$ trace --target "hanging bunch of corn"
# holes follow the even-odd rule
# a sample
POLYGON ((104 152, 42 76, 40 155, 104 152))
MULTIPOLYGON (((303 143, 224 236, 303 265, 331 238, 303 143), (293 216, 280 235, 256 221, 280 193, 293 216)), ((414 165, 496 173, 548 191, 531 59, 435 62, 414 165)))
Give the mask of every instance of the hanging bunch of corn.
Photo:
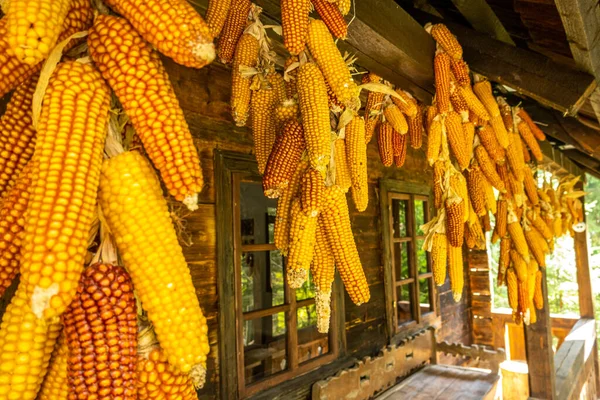
MULTIPOLYGON (((232 62, 238 42, 244 31, 248 23, 251 15, 252 3, 248 0, 230 0, 231 4, 229 8, 225 22, 219 36, 217 45, 219 58, 223 64, 228 64, 232 62)), ((219 4, 220 0, 213 0, 215 2, 219 4)))

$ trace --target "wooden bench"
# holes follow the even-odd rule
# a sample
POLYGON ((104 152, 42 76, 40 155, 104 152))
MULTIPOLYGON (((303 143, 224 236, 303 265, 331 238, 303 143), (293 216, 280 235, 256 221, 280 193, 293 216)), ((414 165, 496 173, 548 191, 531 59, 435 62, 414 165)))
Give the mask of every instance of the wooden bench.
POLYGON ((385 347, 376 358, 367 357, 356 362, 355 366, 339 371, 333 376, 315 383, 312 388, 312 399, 329 400, 347 399, 358 400, 377 398, 381 400, 404 399, 493 399, 498 381, 499 364, 505 359, 504 349, 495 350, 481 346, 465 346, 460 344, 436 343, 434 328, 427 328, 402 340, 399 344, 385 347), (438 352, 449 354, 469 360, 469 366, 484 367, 488 369, 442 365, 438 365, 438 352))

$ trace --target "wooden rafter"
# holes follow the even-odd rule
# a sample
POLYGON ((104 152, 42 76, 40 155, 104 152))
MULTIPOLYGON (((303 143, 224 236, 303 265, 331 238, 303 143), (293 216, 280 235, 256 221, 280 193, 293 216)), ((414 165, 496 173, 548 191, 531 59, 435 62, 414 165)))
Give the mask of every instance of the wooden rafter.
POLYGON ((451 0, 454 5, 471 25, 476 30, 479 32, 485 33, 498 40, 514 46, 515 44, 510 35, 492 9, 485 0, 451 0))

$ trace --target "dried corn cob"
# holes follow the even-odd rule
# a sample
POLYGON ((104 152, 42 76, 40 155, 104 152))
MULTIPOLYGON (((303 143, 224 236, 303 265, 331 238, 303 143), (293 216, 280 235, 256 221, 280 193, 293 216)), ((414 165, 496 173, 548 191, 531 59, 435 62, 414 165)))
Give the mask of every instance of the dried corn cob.
POLYGON ((425 114, 426 117, 424 121, 424 125, 425 131, 429 133, 430 130, 433 122, 437 116, 438 115, 437 111, 437 107, 434 105, 430 105, 432 106, 427 107, 425 114))
POLYGON ((61 333, 54 348, 47 372, 37 397, 38 400, 67 400, 69 392, 67 374, 67 362, 69 355, 67 342, 66 342, 64 333, 61 333))
POLYGON ((229 64, 233 59, 238 42, 242 35, 248 23, 248 18, 252 5, 249 0, 230 0, 231 4, 222 30, 218 40, 217 48, 220 61, 224 64, 229 64))
POLYGON ((461 300, 464 284, 464 272, 462 248, 462 243, 460 247, 456 247, 452 246, 448 242, 448 266, 450 279, 450 283, 451 289, 455 303, 461 300))
POLYGON ((480 167, 482 172, 488 180, 490 184, 501 192, 507 192, 503 181, 500 177, 496 171, 495 165, 488 154, 485 148, 481 144, 475 148, 475 156, 480 167))
POLYGON ((489 215, 486 210, 486 213, 482 216, 480 218, 481 224, 483 228, 484 232, 490 232, 491 230, 491 223, 489 215))
POLYGON ((299 65, 299 60, 297 56, 291 56, 286 59, 284 66, 284 80, 285 84, 286 96, 289 99, 294 99, 297 94, 297 87, 296 83, 297 75, 297 65, 299 65))
POLYGON ((35 146, 36 136, 36 132, 32 124, 32 114, 31 110, 33 94, 37 83, 37 76, 18 86, 7 105, 5 113, 0 118, 0 199, 2 199, 16 182, 21 172, 33 154, 35 146))
POLYGON ((463 201, 460 197, 457 196, 446 199, 445 203, 446 217, 446 236, 447 236, 449 245, 453 247, 461 247, 464 239, 464 228, 465 224, 464 217, 464 208, 463 201))
POLYGON ((420 149, 422 145, 422 139, 424 131, 423 122, 423 111, 421 106, 418 106, 417 112, 414 117, 407 117, 408 125, 408 132, 410 140, 410 146, 414 149, 420 149))
MULTIPOLYGON (((507 269, 510 263, 510 259, 511 239, 507 236, 502 236, 500 243, 500 252, 498 264, 499 276, 501 275, 505 277, 507 269)), ((500 286, 500 280, 499 283, 500 286)))
POLYGON ((82 275, 77 295, 64 315, 64 332, 68 346, 68 377, 70 398, 85 399, 92 397, 120 397, 124 399, 136 399, 135 373, 137 341, 136 305, 131 280, 123 267, 107 264, 95 264, 88 267, 82 275), (98 329, 99 324, 103 329, 98 329))
POLYGON ((286 100, 287 96, 284 78, 282 74, 276 71, 273 68, 269 67, 264 70, 266 71, 264 80, 267 83, 268 87, 275 91, 277 102, 278 104, 286 100))
POLYGON ((505 188, 507 192, 503 194, 504 198, 508 200, 512 200, 514 195, 512 191, 512 187, 509 180, 510 180, 510 173, 508 169, 508 165, 506 163, 504 164, 497 164, 496 166, 496 170, 498 174, 504 183, 505 188))
POLYGON ((506 129, 503 121, 501 116, 495 116, 490 119, 490 124, 493 129, 495 135, 500 145, 504 149, 508 147, 509 143, 508 133, 506 129))
POLYGON ((343 191, 337 186, 332 186, 327 188, 326 193, 327 199, 325 208, 321 215, 322 227, 333 254, 336 266, 351 300, 358 305, 368 302, 370 296, 369 287, 361 263, 352 232, 347 204, 343 191))
POLYGON ((103 165, 99 196, 99 202, 109 229, 113 234, 121 256, 130 274, 140 300, 154 326, 157 335, 170 363, 181 371, 190 373, 196 387, 202 386, 205 377, 206 359, 209 350, 206 320, 199 305, 190 273, 170 217, 167 203, 163 195, 158 179, 149 163, 138 152, 127 152, 106 160, 103 165), (149 261, 153 267, 149 269, 149 261), (143 202, 144 208, 139 207, 143 202))
POLYGON ((487 80, 483 80, 478 82, 473 85, 473 90, 487 111, 491 119, 500 116, 500 111, 497 103, 492 93, 491 83, 487 80))
POLYGON ((517 115, 527 124, 530 129, 530 130, 533 135, 538 141, 542 141, 546 140, 546 136, 542 130, 536 125, 529 115, 523 108, 519 108, 517 115))
POLYGON ((445 234, 437 232, 433 234, 431 255, 432 263, 432 269, 434 280, 437 286, 441 286, 445 283, 447 272, 447 261, 448 241, 445 234))
POLYGON ((438 52, 434 58, 434 66, 435 88, 436 91, 435 96, 437 109, 440 114, 446 114, 450 109, 450 58, 448 54, 444 52, 438 52))
POLYGON ((517 180, 520 182, 523 182, 524 176, 525 163, 523 157, 523 153, 521 147, 521 142, 518 134, 514 133, 509 133, 509 145, 506 150, 507 160, 512 172, 517 180))
POLYGON ((454 82, 451 81, 450 88, 450 102, 454 111, 458 113, 461 117, 464 122, 468 121, 469 117, 469 109, 467 104, 463 97, 460 94, 454 82))
POLYGON ((308 160, 302 160, 298 163, 287 187, 283 189, 282 194, 278 200, 275 223, 274 226, 274 240, 276 247, 280 250, 283 255, 287 255, 289 246, 290 213, 292 202, 297 196, 300 188, 301 180, 308 165, 308 160))
POLYGON ((530 163, 531 161, 531 156, 526 144, 522 137, 520 139, 521 143, 521 147, 523 154, 523 158, 525 163, 530 163))
POLYGON ((394 130, 400 134, 405 135, 408 131, 408 124, 404 116, 398 107, 394 104, 390 104, 385 108, 384 112, 384 116, 387 122, 392 126, 394 130))
POLYGON ((338 100, 330 86, 326 83, 328 99, 328 105, 331 110, 335 112, 340 112, 344 110, 345 106, 338 100))
POLYGON ((510 250, 510 256, 512 263, 512 265, 516 273, 517 277, 520 281, 526 282, 528 275, 528 262, 530 261, 525 261, 522 257, 517 250, 510 250))
POLYGON ((465 142, 468 150, 469 158, 472 159, 473 157, 473 144, 475 136, 475 126, 472 122, 468 121, 462 123, 462 128, 465 139, 465 142))
POLYGON ((528 226, 524 230, 524 234, 530 253, 538 264, 542 267, 546 267, 544 249, 541 244, 544 243, 547 249, 547 244, 538 231, 528 226))
POLYGON ((441 146, 443 138, 443 130, 442 123, 440 117, 435 117, 429 125, 428 135, 427 152, 427 157, 429 165, 433 165, 439 158, 441 146))
POLYGON ((475 249, 486 250, 486 239, 479 219, 476 215, 471 206, 469 216, 473 215, 474 217, 469 219, 467 224, 469 228, 465 231, 465 235, 468 232, 470 239, 471 237, 473 242, 475 249))
POLYGON ((455 37, 444 24, 436 24, 430 27, 430 32, 432 36, 435 40, 444 50, 448 55, 457 60, 461 59, 463 51, 459 43, 455 37))
MULTIPOLYGON (((291 224, 290 228, 289 249, 287 264, 287 281, 289 286, 294 289, 301 287, 308 277, 308 273, 314 252, 316 234, 317 218, 317 214, 313 214, 302 210, 300 198, 292 202, 290 213, 291 224)), ((320 176, 318 172, 315 173, 320 176)))
POLYGON ((536 282, 534 292, 534 300, 535 308, 538 309, 542 309, 544 304, 542 285, 543 275, 542 271, 538 270, 536 273, 536 282))
POLYGON ((331 130, 329 116, 329 112, 327 96, 327 91, 324 78, 316 64, 312 63, 307 63, 299 68, 297 78, 298 94, 306 144, 310 161, 312 167, 320 171, 324 171, 329 161, 330 153, 330 134, 331 130))
POLYGON ((524 175, 523 185, 524 185, 525 192, 531 204, 535 206, 539 204, 539 199, 537 191, 537 185, 531 169, 529 168, 525 168, 524 175))
POLYGON ((352 0, 337 0, 336 2, 338 7, 343 15, 347 15, 350 11, 352 4, 352 0))
POLYGON ((275 107, 274 113, 275 123, 278 128, 282 127, 287 121, 297 119, 299 110, 299 105, 295 100, 291 99, 287 99, 282 102, 275 107))
MULTIPOLYGON (((366 135, 365 139, 367 143, 371 140, 372 136, 375 131, 376 126, 380 118, 379 115, 384 100, 385 94, 383 93, 368 91, 364 114, 365 120, 365 129, 366 127, 365 135, 366 135)), ((381 83, 382 79, 378 76, 372 73, 368 73, 362 78, 362 83, 369 83, 373 82, 377 83, 381 83)))
MULTIPOLYGON (((487 111, 485 107, 473 92, 470 86, 460 86, 457 91, 466 103, 470 111, 471 111, 481 120, 485 122, 490 120, 490 116, 487 111)), ((481 125, 480 123, 476 125, 481 125)))
POLYGON ((31 161, 22 172, 16 184, 10 191, 1 203, 0 212, 0 297, 2 297, 19 271, 19 265, 21 257, 20 253, 23 236, 23 231, 25 223, 25 213, 30 197, 29 188, 31 184, 31 161))
POLYGON ((171 58, 176 62, 187 67, 201 68, 213 61, 215 57, 215 48, 213 42, 213 35, 209 27, 203 19, 187 1, 181 0, 149 0, 142 2, 131 0, 107 0, 106 3, 130 22, 144 39, 152 44, 162 53, 171 58))
POLYGON ((447 134, 448 142, 461 170, 465 169, 469 166, 470 158, 470 150, 465 141, 461 118, 456 112, 450 111, 447 115, 444 121, 447 134))
POLYGON ((455 173, 450 175, 449 183, 450 187, 454 192, 457 195, 463 200, 462 204, 464 209, 463 216, 463 223, 470 219, 469 218, 470 209, 469 202, 469 198, 467 184, 465 177, 459 173, 455 173))
POLYGON ((193 210, 197 208, 197 197, 203 186, 203 179, 198 156, 191 134, 168 77, 158 55, 142 38, 125 19, 104 15, 98 15, 88 37, 89 48, 96 65, 117 95, 143 144, 145 151, 161 174, 162 179, 170 194, 193 210), (126 54, 135 55, 126 58, 126 54), (131 90, 135 88, 144 88, 140 90, 131 90))
POLYGON ((259 174, 263 174, 276 138, 276 129, 275 120, 273 114, 278 101, 276 91, 271 88, 260 88, 251 95, 251 118, 253 138, 259 174))
POLYGON ((496 99, 500 109, 500 113, 506 130, 509 133, 513 133, 514 129, 514 123, 512 113, 512 109, 510 105, 506 101, 503 97, 499 96, 496 99))
POLYGON ((346 140, 337 138, 335 141, 335 150, 334 150, 336 178, 334 183, 339 186, 345 193, 349 190, 352 185, 351 174, 347 161, 346 140))
POLYGON ((531 151, 533 155, 537 161, 543 161, 543 154, 539 145, 529 126, 525 121, 522 121, 517 124, 520 135, 531 151))
POLYGON ((507 217, 508 213, 507 204, 507 200, 502 199, 497 202, 497 211, 496 216, 495 229, 499 236, 499 237, 503 238, 506 234, 507 217))
MULTIPOLYGON (((32 77, 41 70, 43 63, 41 62, 34 65, 24 64, 14 56, 10 55, 8 49, 9 45, 6 39, 8 35, 6 25, 8 19, 6 16, 0 19, 0 98, 9 92, 32 77)), ((74 33, 87 29, 92 21, 92 12, 91 5, 89 0, 69 0, 70 8, 66 18, 62 26, 62 31, 58 40, 59 42, 69 37, 74 33)), ((65 51, 73 47, 78 41, 73 40, 66 46, 65 51)))
POLYGON ((528 219, 535 228, 541 233, 545 240, 550 241, 554 237, 553 233, 542 217, 534 211, 528 210, 526 215, 528 219))
POLYGON ((232 81, 231 102, 232 116, 237 126, 245 126, 249 114, 249 110, 251 99, 251 78, 243 75, 241 71, 246 67, 255 67, 258 61, 259 43, 255 36, 245 33, 239 40, 237 45, 233 62, 232 73, 232 81))
POLYGON ((303 51, 307 42, 309 26, 309 14, 311 7, 311 0, 281 0, 281 8, 283 35, 285 48, 293 55, 296 55, 303 51))
POLYGON ((489 125, 485 125, 477 129, 477 133, 481 143, 484 147, 490 157, 496 164, 500 164, 505 162, 506 156, 506 152, 504 148, 499 143, 494 132, 489 125))
MULTIPOLYGON (((492 185, 489 183, 488 179, 484 179, 483 181, 485 192, 486 209, 492 213, 494 215, 497 211, 497 203, 492 185)), ((490 229, 486 229, 487 232, 490 229)))
POLYGON ((325 0, 311 0, 311 2, 317 12, 327 27, 336 38, 345 39, 347 34, 347 25, 342 14, 337 5, 325 0))
POLYGON ((208 6, 205 17, 206 22, 208 26, 213 37, 218 37, 224 25, 228 15, 232 0, 209 0, 208 6))
POLYGON ((396 132, 395 131, 392 138, 392 142, 394 156, 394 160, 395 166, 399 168, 403 166, 406 160, 407 148, 407 135, 403 135, 396 132))
POLYGON ((100 75, 91 65, 74 62, 66 62, 59 65, 53 74, 45 94, 37 132, 37 148, 41 150, 34 155, 31 175, 32 179, 21 254, 21 284, 32 301, 32 310, 39 318, 43 316, 48 319, 63 313, 75 294, 87 251, 87 238, 95 213, 95 199, 98 186, 109 107, 109 91, 100 75))
POLYGON ((357 109, 360 104, 360 100, 358 99, 359 91, 358 87, 351 77, 350 72, 346 64, 334 42, 332 37, 323 21, 314 19, 309 24, 307 43, 312 55, 323 74, 328 85, 330 86, 338 100, 343 104, 348 107, 357 109))
POLYGON ((467 184, 470 198, 477 216, 482 216, 487 213, 486 208, 485 189, 483 180, 486 179, 478 165, 474 165, 466 172, 467 184))
POLYGON ((454 76, 459 85, 463 86, 470 85, 471 81, 469 73, 469 68, 467 64, 464 60, 452 58, 451 61, 451 69, 454 76))
POLYGON ((335 265, 332 252, 322 227, 322 222, 318 221, 317 225, 314 252, 310 268, 312 277, 315 287, 315 302, 317 317, 317 330, 321 333, 327 333, 329 330, 331 311, 331 300, 332 286, 335 275, 335 265))
POLYGON ((270 198, 276 198, 280 197, 283 191, 288 185, 291 180, 303 153, 305 149, 304 136, 303 130, 301 124, 295 120, 290 120, 284 125, 282 134, 277 137, 274 144, 268 160, 263 178, 263 190, 266 196, 270 198))
POLYGON ((509 268, 506 273, 506 281, 508 294, 509 304, 513 311, 513 312, 517 312, 518 308, 518 280, 516 274, 512 268, 509 268))
POLYGON ((509 210, 507 222, 507 229, 515 249, 519 253, 526 263, 530 261, 528 246, 524 234, 523 230, 515 215, 513 211, 509 210))
POLYGON ((324 179, 320 172, 310 167, 305 173, 302 179, 300 194, 300 203, 302 212, 311 216, 317 216, 322 209, 324 192, 325 188, 324 179))
POLYGON ((386 121, 379 124, 379 130, 378 141, 379 153, 381 160, 382 164, 386 167, 392 166, 393 160, 393 146, 392 139, 394 132, 393 127, 386 121))
POLYGON ((407 92, 401 89, 396 89, 395 91, 400 98, 394 96, 390 96, 392 101, 400 110, 404 114, 408 117, 415 117, 419 111, 419 107, 414 97, 407 92))
POLYGON ((352 184, 351 189, 353 201, 356 209, 360 212, 364 211, 367 207, 368 203, 368 182, 367 163, 366 140, 364 139, 365 133, 365 126, 363 117, 355 116, 345 128, 346 152, 346 159, 350 172, 351 182, 352 184))
POLYGON ((444 161, 439 160, 434 163, 433 168, 433 181, 434 203, 435 209, 438 210, 443 206, 442 202, 445 190, 444 177, 447 167, 444 161))
POLYGON ((524 281, 518 279, 518 312, 522 315, 524 324, 528 324, 530 321, 530 316, 528 313, 529 306, 528 291, 528 284, 526 280, 524 281))

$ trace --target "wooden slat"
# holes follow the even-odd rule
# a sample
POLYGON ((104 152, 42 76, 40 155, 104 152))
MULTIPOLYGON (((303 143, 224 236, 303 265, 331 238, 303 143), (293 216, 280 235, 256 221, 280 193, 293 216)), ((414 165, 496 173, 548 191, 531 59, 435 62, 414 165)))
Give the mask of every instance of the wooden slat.
POLYGON ((510 35, 506 30, 492 9, 485 0, 452 0, 452 2, 459 11, 472 26, 476 30, 480 32, 485 33, 498 40, 514 46, 515 44, 510 35))

